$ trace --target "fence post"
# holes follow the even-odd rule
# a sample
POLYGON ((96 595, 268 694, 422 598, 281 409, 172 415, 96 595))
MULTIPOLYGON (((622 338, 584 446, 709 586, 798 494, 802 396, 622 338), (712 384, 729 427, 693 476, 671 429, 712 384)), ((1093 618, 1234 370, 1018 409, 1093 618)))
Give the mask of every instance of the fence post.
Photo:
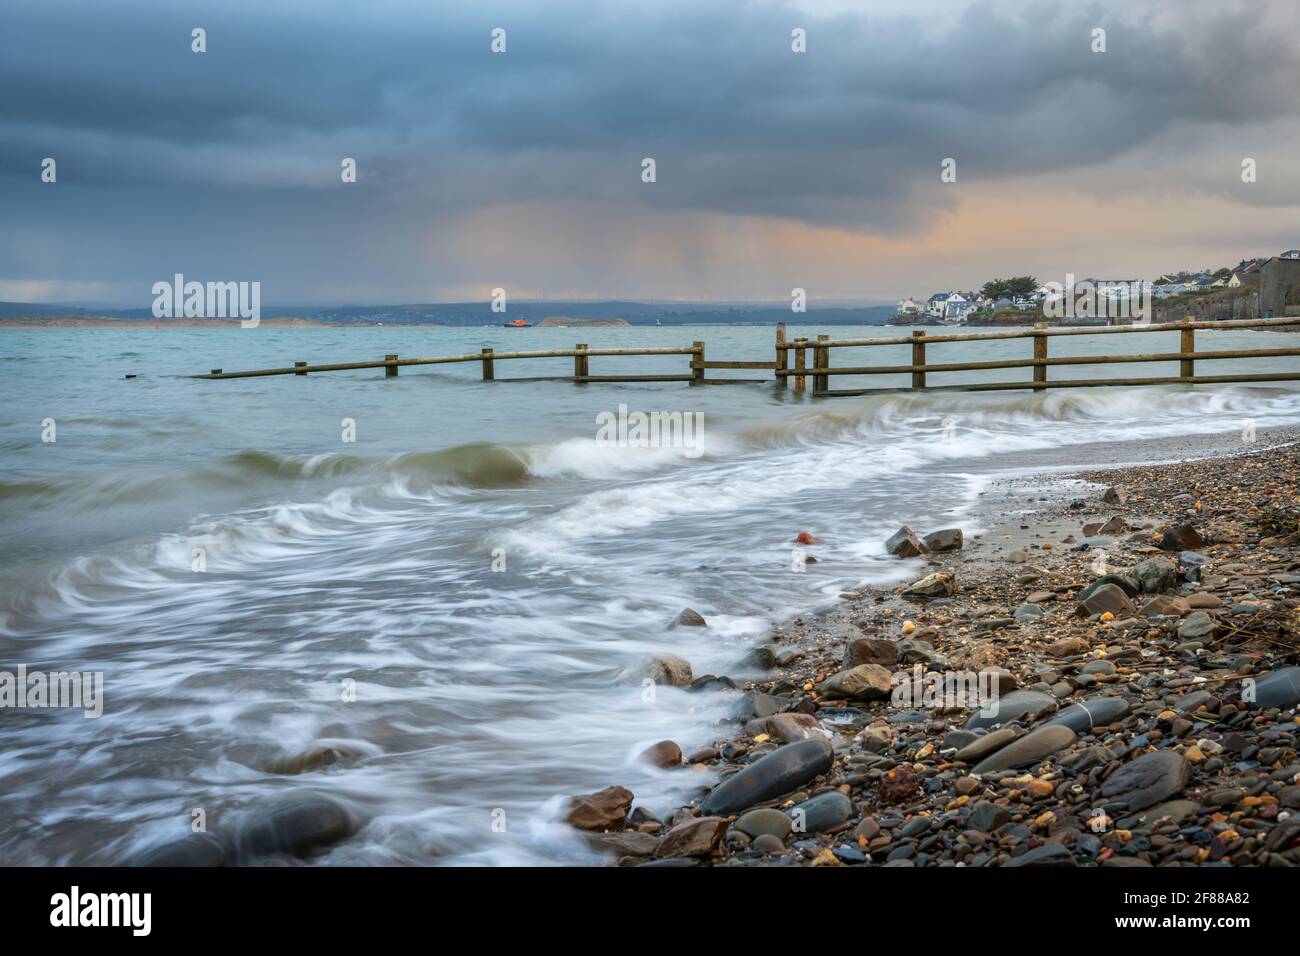
POLYGON ((786 377, 780 373, 788 369, 788 353, 786 349, 780 347, 785 343, 785 322, 778 322, 776 328, 776 342, 775 371, 778 387, 784 388, 787 384, 786 377))
POLYGON ((493 349, 484 347, 481 351, 482 361, 482 379, 485 381, 490 381, 494 379, 493 349))
POLYGON ((695 341, 692 346, 697 350, 693 353, 691 362, 692 376, 691 385, 699 385, 704 383, 704 378, 705 370, 704 366, 705 358, 704 350, 705 344, 703 341, 695 341))
MULTIPOLYGON (((829 349, 824 347, 817 347, 814 351, 814 368, 824 370, 829 367, 829 349)), ((828 387, 828 376, 823 375, 814 375, 813 388, 814 393, 827 391, 828 387)), ((818 342, 826 341, 830 336, 827 335, 818 335, 818 342)))
MULTIPOLYGON (((385 367, 385 376, 386 378, 398 376, 398 366, 394 364, 390 364, 385 367)), ((395 362, 398 358, 398 354, 386 354, 384 359, 388 362, 395 362)))
POLYGON ((805 349, 807 341, 806 337, 800 337, 795 339, 795 392, 803 392, 805 389, 805 379, 803 374, 806 362, 805 349))
MULTIPOLYGON (((1195 329, 1187 327, 1180 330, 1180 353, 1187 356, 1195 352, 1195 329)), ((1183 357, 1180 361, 1180 378, 1189 379, 1194 378, 1194 359, 1190 357, 1183 357)), ((1183 325, 1189 325, 1191 321, 1191 316, 1184 316, 1183 325)))
MULTIPOLYGON (((586 384, 580 380, 589 375, 588 358, 585 354, 577 354, 574 358, 574 375, 576 384, 586 384)), ((584 353, 588 346, 584 343, 575 344, 575 350, 580 353, 584 353)))
MULTIPOLYGON (((1035 334, 1033 342, 1034 363, 1045 363, 1048 356, 1048 338, 1045 333, 1046 323, 1035 323, 1035 334)), ((1035 364, 1033 368, 1033 380, 1035 384, 1034 391, 1040 391, 1045 390, 1045 385, 1041 384, 1047 382, 1047 366, 1043 364, 1035 364)))
MULTIPOLYGON (((296 369, 303 369, 307 366, 307 362, 303 361, 295 361, 294 365, 296 369)), ((305 375, 308 373, 305 371, 298 371, 294 373, 297 375, 305 375)))
MULTIPOLYGON (((911 333, 913 338, 912 349, 912 366, 917 367, 925 365, 925 344, 922 340, 926 333, 922 330, 916 330, 911 333)), ((913 370, 912 375, 912 390, 924 390, 926 386, 926 372, 913 370)))

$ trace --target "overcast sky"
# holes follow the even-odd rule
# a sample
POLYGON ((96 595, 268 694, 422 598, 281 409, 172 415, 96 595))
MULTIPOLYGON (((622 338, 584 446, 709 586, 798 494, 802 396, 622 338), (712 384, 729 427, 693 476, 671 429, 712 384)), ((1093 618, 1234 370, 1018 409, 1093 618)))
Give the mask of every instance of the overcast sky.
POLYGON ((516 298, 586 296, 774 300, 801 286, 812 299, 884 300, 976 285, 995 275, 1134 277, 1219 265, 1300 245, 1300 5, 1293 0, 1161 0, 764 2, 565 0, 475 3, 227 0, 4 0, 0 15, 0 299, 111 302, 147 307, 158 279, 260 280, 263 303, 397 303, 482 298, 499 285, 516 298), (355 157, 359 181, 342 183, 340 162, 355 157), (41 183, 43 158, 57 160, 57 183, 41 183), (207 53, 191 52, 192 28, 206 29, 207 53), (657 183, 641 182, 642 158, 656 159, 657 183), (494 27, 506 29, 506 53, 490 52, 494 27), (791 52, 793 28, 806 30, 807 53, 791 52), (941 182, 941 162, 956 159, 957 182, 941 182), (1257 182, 1242 183, 1242 159, 1256 160, 1257 182), (1091 51, 1097 27, 1106 29, 1106 52, 1091 51))

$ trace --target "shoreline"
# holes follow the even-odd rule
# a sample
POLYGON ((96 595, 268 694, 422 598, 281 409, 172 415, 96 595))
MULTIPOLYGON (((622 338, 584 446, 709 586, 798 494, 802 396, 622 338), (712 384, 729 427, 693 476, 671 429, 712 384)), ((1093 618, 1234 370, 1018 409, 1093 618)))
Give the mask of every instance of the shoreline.
MULTIPOLYGON (((678 759, 680 773, 708 771, 719 778, 661 821, 640 806, 616 826, 635 799, 623 790, 597 825, 575 812, 569 821, 589 831, 592 845, 620 865, 1130 866, 1300 864, 1300 715, 1300 523, 1300 432, 1265 433, 1245 449, 1237 433, 1145 443, 1160 461, 1090 469, 1059 469, 995 477, 970 515, 984 530, 958 550, 931 554, 900 587, 870 586, 843 594, 837 606, 778 624, 752 653, 766 673, 734 684, 742 694, 740 727, 727 727, 712 746, 678 759), (903 594, 923 578, 929 598, 903 594), (1197 456, 1167 460, 1180 444, 1197 456), (991 699, 971 699, 978 686, 994 690, 991 699)), ((651 747, 652 760, 671 756, 675 743, 651 747)), ((573 800, 575 809, 610 797, 604 792, 573 800)))

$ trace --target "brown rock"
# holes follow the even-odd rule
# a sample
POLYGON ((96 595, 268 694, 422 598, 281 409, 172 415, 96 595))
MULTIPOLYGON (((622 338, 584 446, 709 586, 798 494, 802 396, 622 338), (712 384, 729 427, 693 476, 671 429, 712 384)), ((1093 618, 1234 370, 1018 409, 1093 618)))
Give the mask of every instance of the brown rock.
POLYGON ((619 786, 613 786, 589 795, 572 797, 567 821, 576 828, 589 831, 601 831, 622 829, 635 796, 631 791, 619 786))
POLYGON ((673 623, 673 627, 707 627, 707 623, 704 617, 692 608, 686 608, 681 611, 673 623))
POLYGON ((1055 657, 1069 657, 1088 652, 1090 645, 1086 640, 1076 636, 1072 636, 1055 641, 1047 647, 1047 653, 1055 657))
POLYGON ((672 740, 663 740, 649 747, 640 754, 638 759, 651 765, 665 769, 679 766, 683 761, 683 754, 679 746, 672 740))
POLYGON ((656 852, 659 858, 701 857, 711 855, 721 842, 726 832, 728 824, 725 818, 716 816, 688 819, 670 830, 663 838, 656 852))
POLYGON ((908 596, 916 596, 933 598, 938 597, 950 597, 956 593, 956 584, 954 575, 948 572, 940 571, 929 575, 912 584, 903 590, 902 594, 908 596))
POLYGON ((1183 523, 1166 529, 1161 536, 1159 546, 1162 550, 1178 552, 1178 551, 1195 550, 1203 546, 1203 541, 1200 535, 1192 525, 1183 523))
POLYGON ((831 699, 848 699, 869 700, 888 699, 892 691, 892 673, 887 669, 877 664, 864 664, 838 672, 821 685, 822 696, 831 699))
POLYGON ((886 541, 885 546, 887 552, 895 557, 906 558, 923 556, 929 553, 926 547, 911 528, 904 526, 886 541))
POLYGON ((863 664, 873 664, 890 668, 896 666, 898 659, 898 647, 893 641, 868 638, 861 638, 850 641, 845 650, 844 667, 850 668, 863 664))

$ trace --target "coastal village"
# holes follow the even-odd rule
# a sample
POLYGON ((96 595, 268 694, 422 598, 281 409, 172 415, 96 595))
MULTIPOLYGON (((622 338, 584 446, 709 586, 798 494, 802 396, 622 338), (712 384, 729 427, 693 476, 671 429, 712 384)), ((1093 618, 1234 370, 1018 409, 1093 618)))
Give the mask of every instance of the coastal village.
POLYGON ((1066 282, 1041 284, 1033 275, 989 280, 978 291, 956 290, 937 292, 925 299, 906 298, 897 302, 897 312, 890 325, 1021 325, 1041 323, 1068 325, 1103 325, 1128 324, 1149 308, 1151 321, 1173 320, 1190 314, 1199 320, 1266 318, 1300 315, 1300 249, 1290 249, 1274 256, 1243 259, 1234 266, 1199 272, 1165 273, 1153 279, 1066 278, 1066 282), (1063 308, 1063 298, 1084 292, 1096 304, 1085 315, 1063 308))

